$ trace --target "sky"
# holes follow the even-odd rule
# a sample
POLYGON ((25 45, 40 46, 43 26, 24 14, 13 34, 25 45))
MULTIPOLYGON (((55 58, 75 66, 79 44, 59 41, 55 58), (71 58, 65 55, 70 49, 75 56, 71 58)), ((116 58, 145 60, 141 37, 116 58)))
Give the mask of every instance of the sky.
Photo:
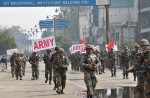
POLYGON ((53 15, 51 16, 58 14, 56 13, 55 12, 55 11, 57 7, 11 7, 7 8, 5 7, 1 7, 0 10, 0 25, 3 26, 11 27, 12 26, 19 26, 23 29, 30 30, 32 27, 33 29, 35 25, 38 25, 40 19, 41 20, 45 20, 47 15, 53 15))

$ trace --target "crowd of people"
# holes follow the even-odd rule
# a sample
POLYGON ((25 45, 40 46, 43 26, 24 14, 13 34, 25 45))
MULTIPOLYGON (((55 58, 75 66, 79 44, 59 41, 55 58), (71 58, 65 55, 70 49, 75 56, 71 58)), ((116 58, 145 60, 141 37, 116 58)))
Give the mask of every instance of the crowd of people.
MULTIPOLYGON (((56 93, 60 94, 64 94, 64 90, 66 85, 66 74, 68 69, 69 63, 69 58, 71 62, 71 69, 74 71, 78 71, 83 72, 84 76, 84 81, 86 85, 87 89, 87 98, 92 98, 97 82, 96 74, 103 74, 105 73, 105 69, 109 69, 111 74, 110 78, 111 77, 117 77, 116 72, 117 74, 117 66, 115 65, 120 65, 119 69, 122 69, 122 73, 123 79, 128 79, 129 77, 128 76, 129 72, 133 72, 134 80, 135 82, 137 79, 137 90, 138 92, 142 92, 142 96, 149 96, 150 94, 150 49, 149 47, 150 45, 147 39, 142 39, 139 45, 137 43, 134 48, 135 49, 129 50, 128 46, 124 46, 123 49, 120 53, 116 53, 112 48, 107 52, 103 50, 98 51, 98 50, 94 51, 92 47, 92 45, 87 45, 85 49, 86 49, 86 53, 84 54, 80 54, 79 52, 72 54, 68 57, 65 52, 63 48, 58 47, 55 47, 55 53, 52 53, 51 49, 47 49, 46 53, 42 57, 45 64, 45 83, 53 84, 52 83, 52 79, 54 83, 54 88, 52 89, 56 90, 56 93)), ((32 77, 31 80, 38 80, 39 78, 39 68, 40 56, 35 52, 34 51, 28 60, 25 58, 24 54, 18 53, 12 53, 14 54, 10 57, 10 61, 11 71, 12 77, 16 77, 16 80, 20 79, 20 80, 24 79, 21 77, 25 76, 25 72, 26 62, 27 60, 31 64, 32 73, 32 77)), ((7 61, 1 58, 1 63, 5 63, 7 61)), ((144 98, 144 97, 138 97, 140 98, 144 98)), ((145 98, 149 98, 150 97, 146 97, 145 98)))

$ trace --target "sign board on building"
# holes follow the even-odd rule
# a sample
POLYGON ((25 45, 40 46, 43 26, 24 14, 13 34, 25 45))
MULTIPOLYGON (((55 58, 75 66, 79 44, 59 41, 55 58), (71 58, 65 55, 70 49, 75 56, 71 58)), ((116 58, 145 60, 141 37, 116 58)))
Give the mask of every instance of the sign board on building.
POLYGON ((39 25, 41 29, 45 28, 45 29, 49 28, 53 28, 53 20, 40 20, 39 25))
POLYGON ((0 0, 0 7, 32 7, 47 6, 85 6, 89 5, 87 6, 102 5, 109 5, 110 1, 111 0, 0 0))
POLYGON ((65 20, 59 19, 61 20, 56 20, 55 25, 56 28, 68 28, 69 24, 67 20, 65 20))
POLYGON ((19 52, 18 48, 14 48, 16 49, 11 49, 7 50, 6 49, 7 55, 12 55, 14 53, 18 53, 19 52))

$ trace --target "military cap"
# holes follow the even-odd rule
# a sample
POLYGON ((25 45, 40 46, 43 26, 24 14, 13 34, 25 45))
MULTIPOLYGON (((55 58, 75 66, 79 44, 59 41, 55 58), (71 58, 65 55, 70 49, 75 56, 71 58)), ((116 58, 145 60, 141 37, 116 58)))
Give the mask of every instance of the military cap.
POLYGON ((55 49, 55 51, 59 51, 60 47, 58 46, 56 46, 55 49))
POLYGON ((150 45, 147 39, 143 39, 140 41, 140 45, 143 46, 149 46, 150 45))
POLYGON ((90 45, 87 45, 86 47, 86 51, 88 49, 92 49, 94 48, 90 45))
POLYGON ((123 48, 128 50, 128 46, 126 46, 123 48))
POLYGON ((141 47, 137 44, 135 44, 135 48, 138 48, 141 47))

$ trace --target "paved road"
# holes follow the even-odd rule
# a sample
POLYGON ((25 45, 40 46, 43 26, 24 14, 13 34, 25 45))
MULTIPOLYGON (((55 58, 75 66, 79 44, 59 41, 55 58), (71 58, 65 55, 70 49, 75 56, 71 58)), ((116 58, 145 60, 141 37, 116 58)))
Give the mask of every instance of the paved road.
MULTIPOLYGON (((40 63, 40 79, 38 80, 31 80, 31 68, 30 64, 27 64, 26 71, 26 76, 22 78, 24 79, 22 80, 15 80, 15 78, 12 78, 11 75, 10 71, 10 67, 8 67, 8 70, 4 72, 0 72, 0 98, 85 98, 87 97, 83 97, 87 94, 83 91, 86 89, 85 84, 83 78, 83 73, 79 72, 75 72, 70 70, 68 70, 67 77, 67 85, 65 91, 64 90, 65 94, 63 95, 58 95, 53 89, 53 83, 52 85, 46 84, 43 82, 45 81, 44 74, 44 64, 42 63, 40 63)), ((106 73, 101 75, 97 75, 98 81, 97 88, 95 89, 104 89, 115 88, 125 86, 130 86, 134 87, 136 86, 136 82, 133 81, 133 77, 131 73, 129 76, 129 79, 125 80, 122 79, 122 71, 119 69, 117 69, 117 77, 110 77, 110 71, 106 69, 106 73)), ((102 98, 108 98, 106 97, 99 97, 102 98)), ((123 97, 119 97, 117 98, 121 98, 123 97)))

